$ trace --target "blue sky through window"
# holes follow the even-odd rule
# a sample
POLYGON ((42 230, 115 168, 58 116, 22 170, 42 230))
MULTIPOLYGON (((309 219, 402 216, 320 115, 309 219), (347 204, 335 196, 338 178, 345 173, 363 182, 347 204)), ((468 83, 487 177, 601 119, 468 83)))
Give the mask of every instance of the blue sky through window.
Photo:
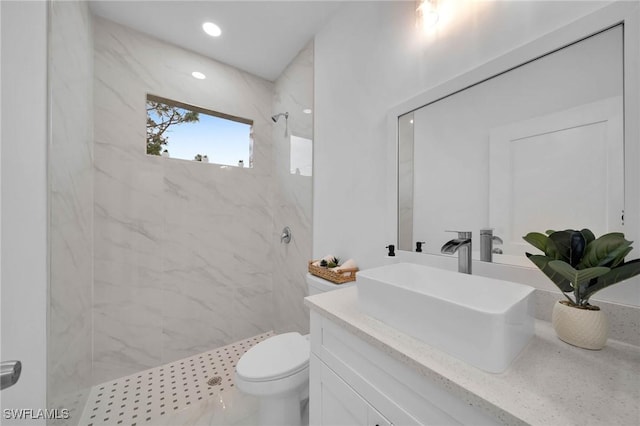
MULTIPOLYGON (((162 149, 168 150, 171 158, 176 158, 188 160, 193 160, 196 154, 207 155, 210 163, 237 166, 240 159, 244 161, 245 168, 250 166, 249 160, 251 139, 250 135, 251 125, 206 114, 199 111, 199 122, 182 123, 170 126, 165 133, 168 138, 168 142, 162 149)), ((157 122, 160 118, 151 110, 150 117, 157 122)), ((185 109, 179 108, 180 113, 184 113, 185 109)))

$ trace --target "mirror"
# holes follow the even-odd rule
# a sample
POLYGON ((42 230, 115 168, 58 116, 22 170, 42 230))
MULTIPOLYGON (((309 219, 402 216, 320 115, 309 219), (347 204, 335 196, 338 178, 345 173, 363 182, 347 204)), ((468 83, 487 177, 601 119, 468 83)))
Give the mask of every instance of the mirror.
POLYGON ((491 227, 504 244, 496 245, 504 254, 494 255, 493 262, 531 266, 522 254, 533 249, 520 238, 530 231, 543 232, 548 229, 589 228, 597 235, 614 231, 625 232, 623 218, 625 205, 624 148, 624 102, 623 25, 618 25, 570 44, 459 90, 398 116, 397 120, 398 150, 398 246, 400 250, 414 251, 417 242, 424 242, 422 251, 438 255, 443 244, 456 236, 445 230, 473 231, 474 258, 479 259, 479 230, 491 227))

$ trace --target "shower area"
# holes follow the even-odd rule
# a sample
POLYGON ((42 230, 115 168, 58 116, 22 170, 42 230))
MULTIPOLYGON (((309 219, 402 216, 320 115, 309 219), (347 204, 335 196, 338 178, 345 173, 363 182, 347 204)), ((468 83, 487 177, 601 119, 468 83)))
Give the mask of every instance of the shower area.
POLYGON ((54 424, 177 424, 176 412, 197 404, 231 404, 220 395, 231 387, 234 362, 245 350, 274 332, 308 331, 308 314, 304 307, 306 262, 311 258, 311 149, 313 117, 309 112, 313 103, 313 43, 308 42, 274 82, 263 79, 92 14, 87 2, 53 0, 49 6, 49 96, 50 114, 49 171, 50 270, 48 332, 48 407, 69 409, 71 417, 54 424), (236 167, 147 155, 145 148, 146 98, 149 94, 252 120, 252 167, 236 167), (283 227, 288 226, 293 236, 287 245, 280 241, 283 227), (204 81, 191 77, 194 69, 208 76, 204 81), (275 123, 272 117, 286 112, 287 116, 275 123))

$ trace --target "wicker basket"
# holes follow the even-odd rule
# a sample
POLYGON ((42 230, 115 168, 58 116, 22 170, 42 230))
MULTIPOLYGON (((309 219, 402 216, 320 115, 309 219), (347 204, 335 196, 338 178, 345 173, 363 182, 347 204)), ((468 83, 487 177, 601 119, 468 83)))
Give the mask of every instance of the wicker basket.
POLYGON ((328 268, 312 265, 317 261, 313 260, 308 262, 308 269, 309 273, 327 280, 337 284, 341 284, 352 281, 356 281, 356 272, 360 269, 356 268, 339 269, 333 270, 328 268))

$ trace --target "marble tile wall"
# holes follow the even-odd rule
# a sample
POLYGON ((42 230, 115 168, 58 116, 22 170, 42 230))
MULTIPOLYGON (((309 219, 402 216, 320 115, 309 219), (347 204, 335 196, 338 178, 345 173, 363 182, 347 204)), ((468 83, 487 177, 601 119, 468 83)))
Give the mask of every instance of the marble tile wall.
POLYGON ((49 16, 50 22, 49 69, 51 129, 49 152, 49 206, 50 252, 48 366, 47 395, 49 408, 68 408, 75 415, 74 404, 81 408, 91 383, 92 338, 91 333, 93 265, 93 128, 92 106, 93 102, 93 59, 91 15, 85 2, 55 0, 50 3, 49 16))
MULTIPOLYGON (((290 137, 284 137, 284 123, 278 122, 273 127, 272 136, 274 144, 273 148, 274 170, 274 250, 273 291, 276 332, 297 331, 307 334, 309 327, 309 313, 307 308, 303 306, 302 299, 308 295, 305 277, 307 270, 307 263, 311 258, 312 242, 311 238, 312 186, 312 176, 290 173, 290 137), (280 233, 285 225, 291 228, 293 237, 290 244, 280 244, 280 233)), ((310 42, 292 61, 275 83, 273 106, 273 113, 289 112, 288 127, 291 135, 313 140, 313 114, 302 112, 306 109, 313 109, 313 77, 314 51, 313 42, 310 42)))
POLYGON ((273 213, 271 114, 273 83, 97 17, 94 21, 95 56, 94 103, 95 137, 95 216, 94 347, 94 384, 198 353, 273 329, 272 276, 274 226, 273 213), (213 110, 254 120, 254 167, 242 169, 145 155, 145 100, 148 93, 213 110), (197 80, 190 76, 195 69, 205 74, 207 79, 197 80))

